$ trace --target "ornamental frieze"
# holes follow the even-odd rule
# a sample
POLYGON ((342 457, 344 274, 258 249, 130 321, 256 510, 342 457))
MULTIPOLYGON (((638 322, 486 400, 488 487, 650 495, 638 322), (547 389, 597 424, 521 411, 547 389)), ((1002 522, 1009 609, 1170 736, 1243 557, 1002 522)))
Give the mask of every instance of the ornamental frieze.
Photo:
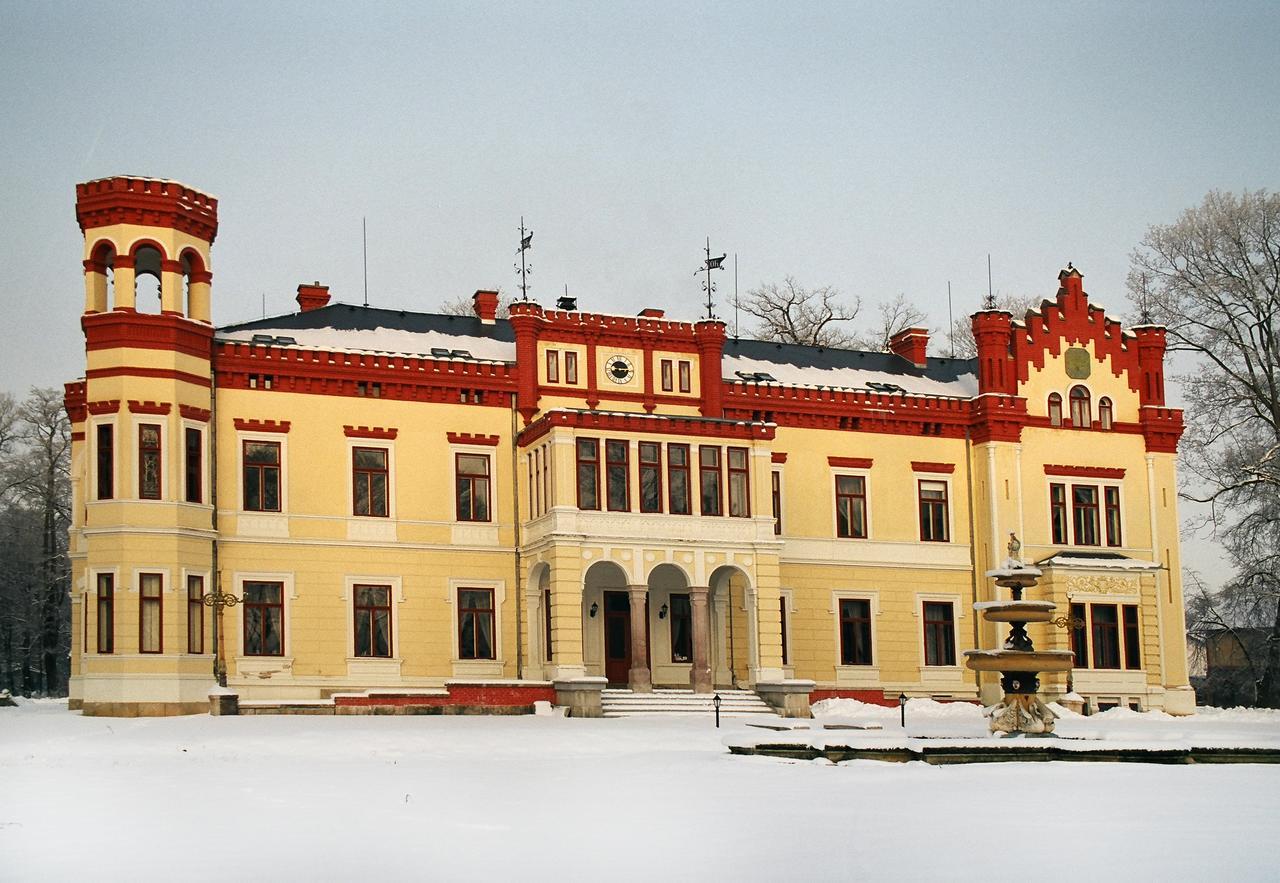
POLYGON ((1095 575, 1078 575, 1069 577, 1066 584, 1067 592, 1072 593, 1118 594, 1137 594, 1139 590, 1139 584, 1136 578, 1130 577, 1095 575))

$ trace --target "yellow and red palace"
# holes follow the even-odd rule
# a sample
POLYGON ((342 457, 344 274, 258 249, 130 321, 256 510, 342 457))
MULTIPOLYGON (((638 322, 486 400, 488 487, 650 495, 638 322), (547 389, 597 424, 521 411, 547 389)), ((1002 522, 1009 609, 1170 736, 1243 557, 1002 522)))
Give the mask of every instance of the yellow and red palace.
MULTIPOLYGON (((928 358, 925 329, 900 332, 887 352, 860 352, 730 338, 720 320, 674 321, 649 308, 634 316, 567 311, 522 301, 498 319, 496 292, 476 291, 474 316, 441 315, 332 303, 324 285, 298 286, 299 312, 217 329, 211 324, 212 246, 218 228, 217 199, 176 182, 119 176, 78 185, 76 209, 84 240, 86 374, 65 388, 73 432, 72 706, 90 714, 165 714, 207 711, 218 664, 242 706, 518 708, 556 700, 582 715, 599 714, 602 688, 752 689, 786 714, 807 714, 809 702, 835 695, 894 702, 900 694, 993 702, 999 681, 966 670, 961 653, 1003 641, 972 609, 997 591, 983 574, 1002 560, 1011 533, 1044 574, 1037 596, 1057 603, 1067 622, 1031 626, 1037 647, 1076 651, 1071 687, 1094 709, 1120 704, 1187 714, 1195 709, 1186 666, 1174 469, 1182 412, 1165 406, 1162 327, 1124 327, 1087 299, 1077 270, 1059 273, 1055 297, 1022 318, 992 308, 973 315, 977 359, 928 358), (159 279, 158 312, 137 303, 137 277, 159 279), (236 603, 211 608, 215 592, 236 603)), ((1047 699, 1067 693, 1065 676, 1043 678, 1047 699)))

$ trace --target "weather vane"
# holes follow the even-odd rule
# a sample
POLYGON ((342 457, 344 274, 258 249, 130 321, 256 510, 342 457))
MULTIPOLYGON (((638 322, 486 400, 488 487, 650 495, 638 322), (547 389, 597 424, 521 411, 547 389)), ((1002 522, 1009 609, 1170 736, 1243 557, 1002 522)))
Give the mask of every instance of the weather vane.
POLYGON ((723 254, 718 257, 712 257, 708 237, 706 241, 704 267, 695 272, 695 276, 705 273, 705 278, 701 285, 707 296, 707 319, 714 319, 712 296, 716 289, 716 284, 712 281, 711 270, 723 270, 723 263, 728 254, 723 254))
POLYGON ((520 263, 515 268, 521 279, 519 287, 522 293, 522 301, 528 301, 528 286, 527 278, 532 272, 532 267, 526 262, 526 253, 531 247, 533 231, 525 229, 523 216, 520 218, 520 244, 518 252, 520 256, 520 263))

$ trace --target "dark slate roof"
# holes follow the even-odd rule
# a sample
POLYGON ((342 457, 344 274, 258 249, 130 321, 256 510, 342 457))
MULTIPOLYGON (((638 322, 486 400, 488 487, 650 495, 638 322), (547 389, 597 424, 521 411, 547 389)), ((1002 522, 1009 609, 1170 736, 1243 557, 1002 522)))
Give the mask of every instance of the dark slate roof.
POLYGON ((977 359, 928 358, 925 368, 919 368, 895 353, 862 351, 732 338, 725 343, 724 355, 788 364, 803 368, 847 368, 924 378, 945 383, 954 381, 964 374, 977 374, 977 359))
POLYGON ((515 342, 514 332, 506 319, 499 319, 487 326, 478 317, 424 313, 335 303, 314 310, 271 317, 220 327, 219 332, 243 332, 258 329, 308 329, 373 330, 384 328, 420 333, 430 332, 488 338, 504 342, 515 342))

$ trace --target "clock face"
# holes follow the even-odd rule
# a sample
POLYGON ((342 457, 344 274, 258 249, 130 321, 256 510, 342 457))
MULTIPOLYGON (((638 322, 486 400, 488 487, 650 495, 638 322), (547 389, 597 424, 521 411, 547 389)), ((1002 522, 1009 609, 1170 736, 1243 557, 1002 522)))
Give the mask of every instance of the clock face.
POLYGON ((626 356, 615 355, 608 358, 606 365, 606 373, 610 380, 618 384, 626 384, 634 378, 634 368, 632 362, 626 356))

